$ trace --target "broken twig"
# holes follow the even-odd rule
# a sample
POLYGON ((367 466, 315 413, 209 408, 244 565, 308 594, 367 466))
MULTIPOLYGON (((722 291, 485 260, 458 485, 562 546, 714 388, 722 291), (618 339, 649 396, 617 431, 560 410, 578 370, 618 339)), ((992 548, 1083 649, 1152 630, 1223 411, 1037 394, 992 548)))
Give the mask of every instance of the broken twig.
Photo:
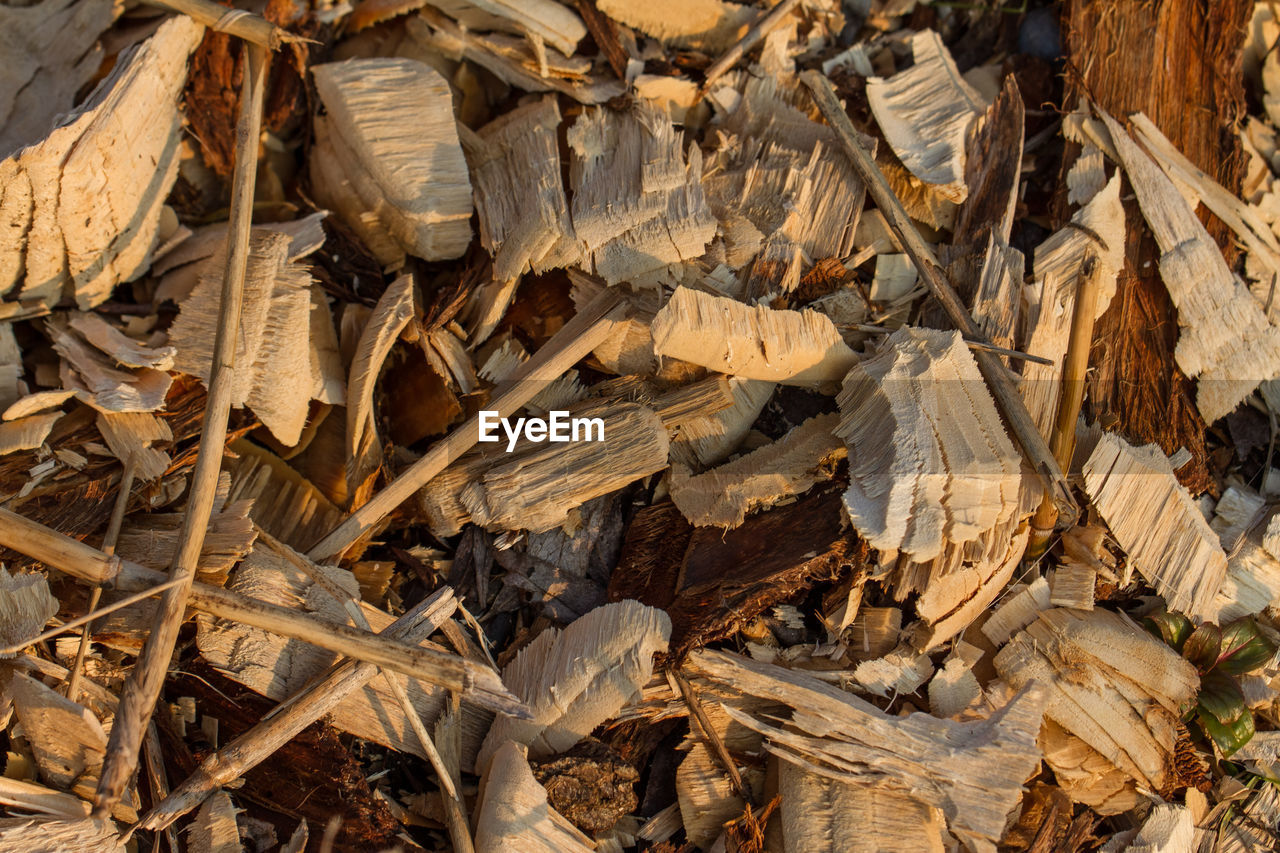
POLYGON ((119 799, 137 763, 140 745, 163 682, 184 613, 188 589, 196 571, 214 501, 223 454, 237 361, 238 331, 248 254, 254 189, 268 64, 266 48, 255 44, 247 47, 247 63, 241 95, 241 109, 236 132, 236 152, 228 230, 228 245, 211 374, 199 449, 191 477, 185 518, 170 575, 182 583, 164 592, 147 640, 127 682, 111 734, 98 789, 95 815, 104 819, 119 799))

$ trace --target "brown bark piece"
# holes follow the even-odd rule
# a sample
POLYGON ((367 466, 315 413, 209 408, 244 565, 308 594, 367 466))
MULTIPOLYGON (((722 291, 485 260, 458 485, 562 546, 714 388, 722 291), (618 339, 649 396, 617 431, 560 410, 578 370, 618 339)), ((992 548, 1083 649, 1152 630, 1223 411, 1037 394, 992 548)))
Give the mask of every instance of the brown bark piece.
POLYGON ((714 527, 689 529, 672 504, 651 507, 633 522, 609 587, 609 600, 636 599, 667 610, 672 619, 671 657, 679 660, 692 649, 731 635, 771 606, 790 600, 820 581, 835 580, 863 569, 867 548, 844 527, 838 489, 827 487, 812 491, 795 502, 748 518, 740 527, 726 532, 714 527), (681 549, 680 544, 687 537, 688 544, 681 549))

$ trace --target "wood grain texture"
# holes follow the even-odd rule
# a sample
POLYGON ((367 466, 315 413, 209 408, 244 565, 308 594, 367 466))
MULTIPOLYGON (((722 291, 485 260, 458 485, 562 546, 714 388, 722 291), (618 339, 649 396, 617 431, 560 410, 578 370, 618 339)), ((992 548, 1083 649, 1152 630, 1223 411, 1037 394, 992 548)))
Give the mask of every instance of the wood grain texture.
MULTIPOLYGON (((1245 0, 1229 0, 1209 6, 1188 0, 1119 0, 1110 4, 1071 0, 1063 7, 1063 49, 1074 72, 1067 77, 1066 106, 1073 107, 1082 94, 1116 117, 1143 111, 1181 152, 1230 191, 1238 191, 1245 164, 1232 124, 1244 114, 1241 48, 1253 4, 1245 0)), ((1135 204, 1129 202, 1125 265, 1119 278, 1116 298, 1095 329, 1092 362, 1096 369, 1089 394, 1097 413, 1138 444, 1154 441, 1168 454, 1187 446, 1194 461, 1179 472, 1183 482, 1197 492, 1210 486, 1204 439, 1205 426, 1196 409, 1193 384, 1173 365, 1173 350, 1178 336, 1175 315, 1156 268, 1157 251, 1153 240, 1143 234, 1135 204)), ((1229 265, 1236 259, 1226 228, 1212 216, 1204 216, 1210 234, 1224 251, 1229 265)), ((1059 222, 1066 221, 1068 210, 1060 206, 1059 222)), ((1064 159, 1064 170, 1069 168, 1075 156, 1064 159)))

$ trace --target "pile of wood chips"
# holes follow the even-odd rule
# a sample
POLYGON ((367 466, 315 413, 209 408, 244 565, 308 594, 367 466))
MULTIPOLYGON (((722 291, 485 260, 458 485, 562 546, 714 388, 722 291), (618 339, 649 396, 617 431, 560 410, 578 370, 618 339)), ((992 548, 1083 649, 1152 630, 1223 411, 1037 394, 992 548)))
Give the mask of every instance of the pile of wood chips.
POLYGON ((1270 2, 1157 0, 959 3, 867 0, 269 0, 235 10, 208 0, 0 0, 0 666, 0 851, 413 851, 1239 851, 1280 849, 1280 426, 1280 14, 1270 2), (538 419, 572 423, 573 441, 547 441, 538 419))

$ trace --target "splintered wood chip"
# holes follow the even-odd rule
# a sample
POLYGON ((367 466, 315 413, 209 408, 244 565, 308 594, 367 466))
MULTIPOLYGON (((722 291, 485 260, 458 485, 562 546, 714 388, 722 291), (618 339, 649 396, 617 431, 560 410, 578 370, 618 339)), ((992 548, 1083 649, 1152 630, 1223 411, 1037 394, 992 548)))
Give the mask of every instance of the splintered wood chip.
POLYGON ((513 741, 528 747, 529 755, 540 756, 566 751, 635 697, 653 672, 653 654, 666 650, 671 631, 671 621, 663 611, 633 601, 622 601, 597 608, 562 630, 545 629, 503 669, 503 681, 533 712, 532 720, 518 720, 500 714, 488 732, 475 763, 482 771, 504 744, 513 741))

